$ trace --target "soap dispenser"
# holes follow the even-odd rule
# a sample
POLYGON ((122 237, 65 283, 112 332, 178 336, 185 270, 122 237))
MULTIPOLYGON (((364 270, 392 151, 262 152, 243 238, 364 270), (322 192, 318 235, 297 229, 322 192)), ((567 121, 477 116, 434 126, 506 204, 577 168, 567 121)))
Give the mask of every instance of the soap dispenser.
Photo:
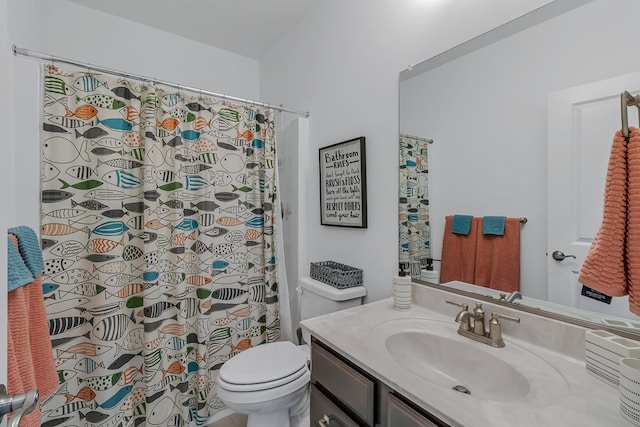
POLYGON ((399 274, 393 278, 393 308, 400 311, 405 311, 411 309, 412 295, 412 281, 405 271, 405 266, 400 262, 399 269, 399 274))
POLYGON ((433 263, 434 259, 430 258, 427 258, 427 264, 425 268, 421 270, 420 279, 434 284, 439 284, 439 272, 434 269, 433 263))

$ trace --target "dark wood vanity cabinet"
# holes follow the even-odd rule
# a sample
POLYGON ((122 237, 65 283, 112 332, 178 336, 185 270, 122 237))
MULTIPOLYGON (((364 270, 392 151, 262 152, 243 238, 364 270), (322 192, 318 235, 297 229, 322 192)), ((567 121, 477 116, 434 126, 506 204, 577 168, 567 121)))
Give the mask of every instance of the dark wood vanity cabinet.
POLYGON ((449 427, 448 425, 425 411, 404 397, 315 338, 312 338, 311 351, 311 364, 312 368, 311 387, 310 425, 325 427, 449 427))

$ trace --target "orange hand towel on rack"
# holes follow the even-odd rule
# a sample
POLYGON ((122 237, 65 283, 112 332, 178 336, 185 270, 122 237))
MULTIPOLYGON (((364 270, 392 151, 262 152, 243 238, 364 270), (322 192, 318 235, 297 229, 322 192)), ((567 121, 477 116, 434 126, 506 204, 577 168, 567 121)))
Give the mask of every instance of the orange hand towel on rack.
POLYGON ((520 282, 520 232, 521 224, 519 218, 505 218, 503 235, 486 235, 482 233, 482 218, 479 218, 479 222, 476 255, 476 261, 474 273, 474 284, 506 292, 518 291, 520 282))
POLYGON ((478 233, 481 232, 480 218, 474 217, 471 222, 471 226, 468 235, 452 233, 453 217, 452 215, 445 217, 445 226, 441 259, 440 283, 444 283, 456 280, 468 283, 474 283, 474 279, 476 258, 476 249, 478 237, 478 233))
MULTIPOLYGON (((9 394, 23 393, 36 388, 39 392, 39 402, 41 402, 53 393, 58 386, 59 381, 53 358, 53 353, 50 339, 48 322, 42 292, 41 275, 38 275, 32 282, 8 292, 8 343, 7 390, 9 394)), ((38 404, 34 411, 21 419, 20 427, 40 427, 40 413, 38 404)), ((18 246, 17 238, 10 233, 9 238, 18 246)))

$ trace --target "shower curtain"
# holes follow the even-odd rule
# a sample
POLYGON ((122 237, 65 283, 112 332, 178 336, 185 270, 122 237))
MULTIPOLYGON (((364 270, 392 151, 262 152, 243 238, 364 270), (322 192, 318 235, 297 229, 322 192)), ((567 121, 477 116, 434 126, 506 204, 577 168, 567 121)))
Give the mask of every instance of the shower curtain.
POLYGON ((399 262, 405 266, 412 277, 418 277, 422 268, 427 265, 427 258, 431 258, 428 185, 428 143, 421 139, 401 134, 400 139, 399 192, 399 262))
POLYGON ((195 94, 165 90, 151 83, 134 82, 104 74, 70 73, 46 65, 43 78, 44 98, 42 142, 41 235, 45 265, 43 287, 60 385, 54 395, 43 404, 43 425, 94 425, 103 427, 158 425, 180 427, 191 421, 200 426, 223 405, 214 393, 218 370, 227 359, 252 346, 278 340, 280 333, 276 253, 274 230, 277 222, 274 113, 268 109, 251 108, 195 94))

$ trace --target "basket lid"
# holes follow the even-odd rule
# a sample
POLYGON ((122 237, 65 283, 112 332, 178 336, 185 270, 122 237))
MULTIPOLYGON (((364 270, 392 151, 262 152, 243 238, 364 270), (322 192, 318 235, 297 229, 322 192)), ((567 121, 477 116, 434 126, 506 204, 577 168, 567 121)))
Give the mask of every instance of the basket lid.
POLYGON ((347 288, 339 289, 311 278, 312 277, 301 277, 299 284, 301 288, 309 291, 323 297, 336 301, 343 301, 366 296, 366 288, 363 286, 356 286, 347 288))

